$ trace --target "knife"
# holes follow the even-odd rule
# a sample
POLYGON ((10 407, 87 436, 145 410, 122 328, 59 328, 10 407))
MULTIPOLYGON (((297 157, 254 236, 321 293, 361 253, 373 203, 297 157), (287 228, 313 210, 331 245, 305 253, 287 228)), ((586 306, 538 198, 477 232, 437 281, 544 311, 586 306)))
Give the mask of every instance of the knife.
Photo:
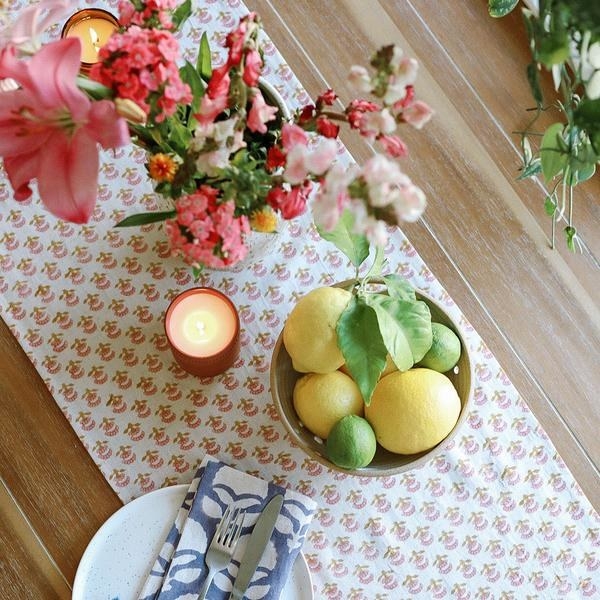
POLYGON ((269 501, 259 516, 249 539, 239 568, 229 600, 241 600, 245 593, 256 570, 273 531, 275 524, 283 503, 283 495, 278 494, 269 501))

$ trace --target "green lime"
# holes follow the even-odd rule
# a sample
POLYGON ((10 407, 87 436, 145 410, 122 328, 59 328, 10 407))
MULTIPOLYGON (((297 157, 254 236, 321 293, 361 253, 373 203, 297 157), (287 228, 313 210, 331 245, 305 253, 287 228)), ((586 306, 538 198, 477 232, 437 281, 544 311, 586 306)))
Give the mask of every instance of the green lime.
POLYGON ((432 344, 429 350, 417 366, 431 369, 441 373, 444 373, 454 368, 461 356, 461 344, 457 335, 448 327, 440 323, 432 322, 432 344))
POLYGON ((332 428, 326 442, 326 446, 328 458, 339 467, 346 469, 353 469, 365 467, 372 461, 376 451, 376 436, 368 421, 361 417, 354 415, 347 415, 339 420, 332 428))

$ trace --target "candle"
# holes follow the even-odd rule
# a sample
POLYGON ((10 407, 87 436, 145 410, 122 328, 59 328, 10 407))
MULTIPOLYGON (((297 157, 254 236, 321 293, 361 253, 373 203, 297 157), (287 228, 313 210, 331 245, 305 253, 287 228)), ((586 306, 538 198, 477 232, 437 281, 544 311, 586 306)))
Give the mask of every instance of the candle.
POLYGON ((168 307, 165 317, 165 331, 175 360, 185 370, 192 374, 203 377, 216 375, 228 369, 233 363, 239 351, 239 316, 233 303, 223 294, 216 289, 200 287, 187 290, 175 298, 168 307))
POLYGON ((80 39, 82 47, 81 62, 81 70, 87 73, 91 67, 98 59, 98 53, 101 47, 106 43, 109 38, 119 27, 118 20, 108 12, 101 9, 84 9, 72 15, 64 25, 61 38, 76 37, 80 39))

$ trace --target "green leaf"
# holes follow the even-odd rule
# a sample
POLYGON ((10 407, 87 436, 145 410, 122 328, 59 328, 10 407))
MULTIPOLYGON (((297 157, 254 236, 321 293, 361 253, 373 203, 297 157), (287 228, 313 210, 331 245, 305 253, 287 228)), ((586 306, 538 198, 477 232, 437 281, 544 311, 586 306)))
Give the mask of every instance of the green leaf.
POLYGON ((556 213, 557 207, 556 203, 551 196, 546 196, 544 203, 544 208, 545 212, 548 216, 552 216, 556 213))
POLYGON ((543 96, 540 83, 539 71, 535 62, 531 62, 533 63, 528 64, 526 70, 527 79, 530 87, 531 92, 535 101, 539 105, 543 103, 543 96))
POLYGON ((499 18, 504 16, 511 12, 516 6, 518 4, 518 0, 489 0, 488 5, 488 9, 490 16, 495 18, 499 18))
POLYGON ((196 69, 204 81, 208 81, 212 74, 211 53, 207 34, 205 31, 201 37, 196 69))
POLYGON ((564 232, 568 249, 572 252, 575 252, 575 240, 577 232, 576 227, 568 226, 564 228, 564 232))
POLYGON ((377 317, 374 310, 365 304, 363 300, 354 294, 350 301, 338 320, 336 328, 338 345, 344 357, 347 367, 360 390, 366 406, 370 404, 373 391, 386 363, 387 350, 379 330, 377 317))
POLYGON ((550 182, 554 176, 561 172, 566 164, 567 160, 567 156, 562 152, 561 147, 563 123, 555 123, 547 128, 543 136, 540 151, 542 172, 546 182, 550 182))
POLYGON ((172 16, 172 20, 175 26, 175 29, 178 29, 183 22, 188 19, 192 12, 191 0, 185 0, 174 12, 172 16))
POLYGON ((412 285, 403 277, 397 274, 388 274, 383 277, 387 287, 388 294, 390 297, 402 300, 407 300, 416 301, 416 294, 412 285))
POLYGON ((162 221, 173 218, 177 215, 175 210, 170 211, 154 212, 131 215, 127 217, 115 225, 117 227, 127 227, 144 225, 162 221))
POLYGON ((539 158, 534 158, 530 163, 525 165, 516 180, 521 180, 532 177, 539 174, 542 170, 541 161, 539 158))
POLYGON ((369 255, 370 249, 369 243, 365 236, 352 233, 354 222, 354 218, 351 212, 346 209, 340 218, 336 226, 333 230, 328 232, 318 227, 318 231, 322 238, 332 243, 342 252, 346 255, 353 265, 357 268, 364 262, 369 255))
POLYGON ((431 314, 429 308, 424 301, 410 301, 393 298, 383 294, 373 294, 366 297, 366 303, 375 310, 377 317, 380 331, 387 349, 398 368, 403 371, 411 367, 413 363, 419 362, 431 347, 432 341, 431 314), (406 346, 410 351, 411 356, 409 361, 405 351, 406 346), (411 360, 411 364, 406 367, 411 360))

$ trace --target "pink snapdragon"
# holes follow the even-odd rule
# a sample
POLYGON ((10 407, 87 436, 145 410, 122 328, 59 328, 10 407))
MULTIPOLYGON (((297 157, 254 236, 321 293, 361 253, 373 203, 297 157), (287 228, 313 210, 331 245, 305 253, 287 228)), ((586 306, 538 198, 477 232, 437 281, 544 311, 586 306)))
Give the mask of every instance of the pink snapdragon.
POLYGON ((104 148, 114 148, 127 144, 129 140, 127 124, 116 112, 114 104, 107 100, 93 102, 75 85, 80 66, 81 45, 78 39, 70 38, 45 45, 28 61, 18 60, 13 46, 0 50, 0 78, 11 78, 19 84, 19 89, 0 93, 0 154, 17 200, 26 200, 31 196, 30 181, 36 178, 41 199, 50 212, 60 218, 77 223, 87 222, 92 214, 96 201, 99 164, 98 143, 104 148))
POLYGON ((257 89, 252 99, 252 102, 250 110, 248 114, 247 123, 248 129, 253 132, 266 133, 267 129, 266 123, 275 119, 279 108, 270 105, 265 102, 264 98, 258 89, 257 89))
POLYGON ((178 104, 184 104, 192 101, 192 95, 189 86, 181 81, 176 61, 179 57, 179 47, 177 41, 170 32, 156 29, 143 29, 135 25, 123 33, 113 34, 99 53, 99 63, 93 64, 89 77, 112 89, 118 97, 132 100, 152 119, 158 122, 175 113, 178 104))

